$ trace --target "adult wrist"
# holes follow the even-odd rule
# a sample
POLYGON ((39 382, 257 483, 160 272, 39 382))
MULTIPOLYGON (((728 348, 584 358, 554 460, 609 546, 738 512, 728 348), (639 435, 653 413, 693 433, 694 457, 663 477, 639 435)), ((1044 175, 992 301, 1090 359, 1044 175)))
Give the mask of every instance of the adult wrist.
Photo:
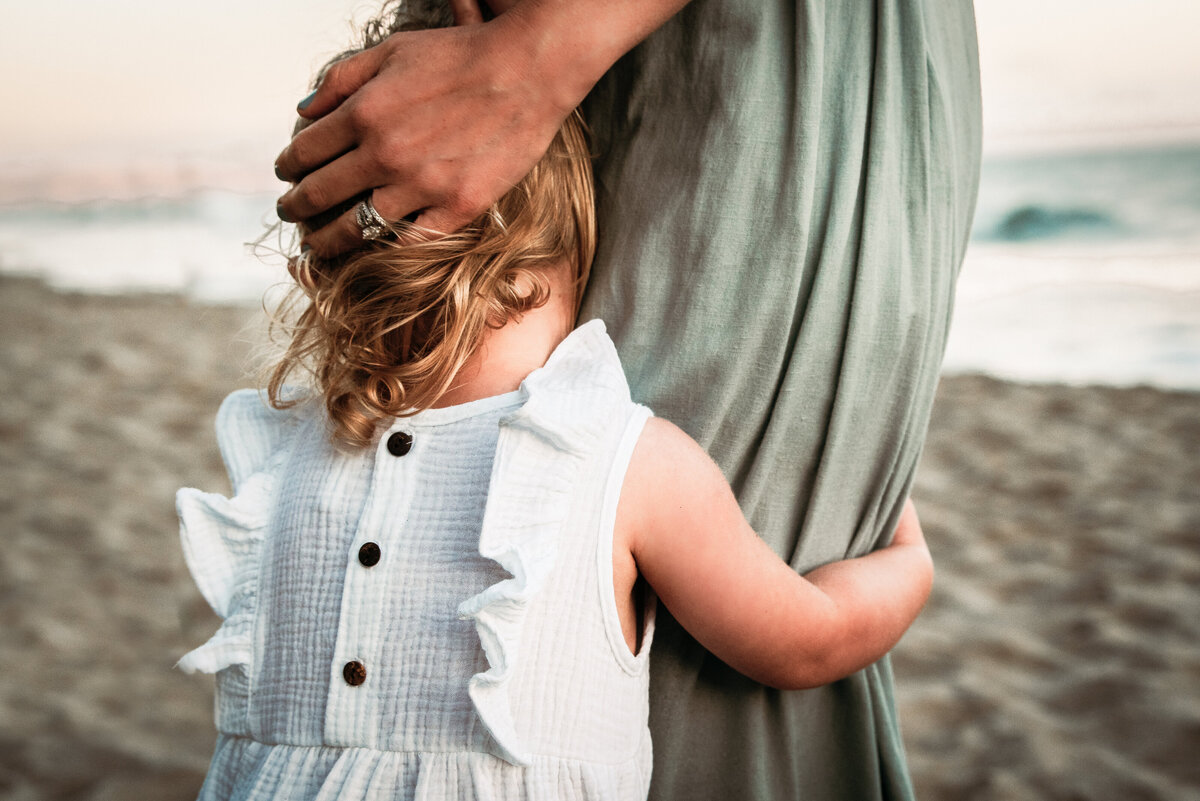
POLYGON ((606 63, 604 55, 597 52, 591 39, 595 33, 587 30, 574 30, 570 22, 573 15, 572 3, 562 2, 545 3, 541 0, 523 0, 487 24, 495 27, 495 39, 505 50, 505 58, 512 68, 536 79, 548 98, 564 117, 579 104, 616 58, 606 63))
POLYGON ((513 45, 521 48, 530 60, 530 68, 541 80, 550 82, 553 99, 566 113, 578 105, 609 68, 619 59, 686 4, 687 0, 520 0, 513 7, 496 18, 492 23, 503 23, 513 45))

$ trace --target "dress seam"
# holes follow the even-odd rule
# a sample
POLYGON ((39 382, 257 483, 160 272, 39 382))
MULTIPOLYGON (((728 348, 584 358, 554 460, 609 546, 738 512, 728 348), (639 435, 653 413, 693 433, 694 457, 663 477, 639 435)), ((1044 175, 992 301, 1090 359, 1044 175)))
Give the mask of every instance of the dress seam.
MULTIPOLYGON (((281 748, 311 750, 321 750, 326 749, 341 752, 357 751, 374 753, 419 756, 445 756, 454 757, 475 755, 505 762, 502 758, 487 750, 466 750, 459 748, 442 750, 434 749, 397 749, 377 748, 369 746, 353 746, 329 744, 300 744, 281 742, 267 742, 242 734, 220 731, 219 735, 228 740, 235 740, 268 748, 281 748)), ((537 753, 531 755, 532 761, 549 761, 557 763, 566 762, 587 765, 618 768, 637 762, 637 752, 628 757, 614 761, 592 760, 576 757, 537 753)))

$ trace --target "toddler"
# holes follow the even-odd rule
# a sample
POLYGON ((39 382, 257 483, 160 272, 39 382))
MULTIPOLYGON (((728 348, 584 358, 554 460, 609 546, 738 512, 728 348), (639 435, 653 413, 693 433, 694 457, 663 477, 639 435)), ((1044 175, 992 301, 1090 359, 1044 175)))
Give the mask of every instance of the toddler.
MULTIPOLYGON (((216 673, 218 741, 201 799, 642 799, 649 787, 648 662, 658 602, 715 655, 753 679, 784 690, 814 686, 842 678, 883 656, 915 618, 929 593, 932 565, 910 503, 890 547, 798 576, 752 532, 720 470, 686 434, 632 400, 615 349, 600 320, 574 325, 594 246, 593 196, 583 122, 573 114, 536 168, 472 226, 450 237, 428 238, 401 221, 358 251, 332 261, 299 254, 289 268, 296 280, 286 351, 269 379, 269 406, 253 391, 234 392, 217 413, 217 436, 235 493, 231 499, 186 488, 177 495, 185 557, 202 593, 225 622, 211 640, 179 661, 184 670, 216 673), (299 369, 311 375, 307 391, 288 383, 299 369)), ((391 7, 367 29, 366 47, 394 31, 449 22, 391 7)))

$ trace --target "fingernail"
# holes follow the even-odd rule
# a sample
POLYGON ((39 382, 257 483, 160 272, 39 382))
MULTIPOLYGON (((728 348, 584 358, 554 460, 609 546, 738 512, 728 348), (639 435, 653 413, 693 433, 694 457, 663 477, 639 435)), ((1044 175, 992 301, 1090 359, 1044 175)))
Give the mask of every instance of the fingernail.
POLYGON ((317 94, 316 89, 308 95, 298 103, 297 108, 299 110, 303 110, 309 106, 317 94))
POLYGON ((301 252, 302 254, 310 252, 313 248, 307 244, 301 244, 301 252))
POLYGON ((290 223, 294 221, 287 215, 283 209, 281 202, 277 202, 276 207, 276 211, 277 215, 281 221, 290 223))
POLYGON ((277 179, 281 181, 285 181, 287 180, 281 171, 280 167, 277 162, 274 166, 274 173, 277 179))

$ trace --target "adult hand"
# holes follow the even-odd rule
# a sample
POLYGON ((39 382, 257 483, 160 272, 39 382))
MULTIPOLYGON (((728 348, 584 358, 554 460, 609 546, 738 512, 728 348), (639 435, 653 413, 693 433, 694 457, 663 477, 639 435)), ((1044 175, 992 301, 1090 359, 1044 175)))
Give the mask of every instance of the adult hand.
MULTIPOLYGON (((397 33, 376 47, 334 64, 300 114, 317 120, 295 136, 276 162, 279 177, 299 182, 278 201, 281 219, 304 220, 373 188, 372 202, 385 219, 398 220, 416 213, 415 224, 439 232, 454 231, 472 220, 532 169, 579 98, 555 96, 556 87, 539 78, 532 51, 518 43, 528 40, 516 26, 497 20, 484 24, 476 6, 472 13, 460 14, 460 27, 397 33)), ((303 244, 326 257, 363 243, 352 210, 306 236, 303 244)))
MULTIPOLYGON (((275 163, 279 178, 297 183, 277 203, 282 220, 307 220, 369 190, 378 213, 388 220, 407 218, 426 229, 447 234, 470 222, 528 173, 544 153, 563 120, 615 60, 675 12, 687 0, 525 0, 485 23, 474 0, 452 0, 458 27, 397 33, 375 47, 347 58, 330 68, 314 94, 301 103, 300 115, 316 121, 297 134, 275 163)), ((363 243, 352 210, 305 236, 302 244, 322 256, 332 256, 363 243)), ((498 12, 514 0, 498 0, 490 5, 498 12)))

